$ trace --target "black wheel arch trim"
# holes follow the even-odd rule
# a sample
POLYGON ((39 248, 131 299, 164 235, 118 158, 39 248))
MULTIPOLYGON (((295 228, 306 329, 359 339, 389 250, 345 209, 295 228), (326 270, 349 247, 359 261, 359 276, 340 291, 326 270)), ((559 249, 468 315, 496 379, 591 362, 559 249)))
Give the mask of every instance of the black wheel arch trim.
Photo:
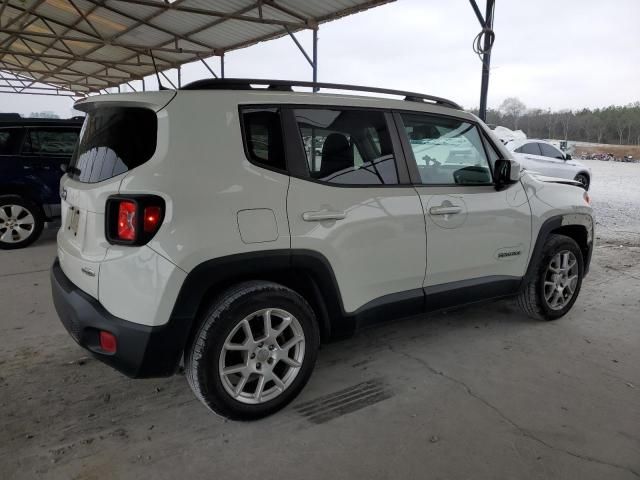
POLYGON ((538 232, 535 244, 530 257, 527 270, 522 280, 521 288, 524 288, 527 283, 534 275, 545 244, 550 235, 555 231, 561 230, 564 227, 576 226, 585 228, 587 235, 587 240, 586 253, 583 249, 584 277, 588 272, 594 244, 593 220, 591 216, 585 213, 579 213, 575 214, 562 214, 551 217, 543 222, 538 232))

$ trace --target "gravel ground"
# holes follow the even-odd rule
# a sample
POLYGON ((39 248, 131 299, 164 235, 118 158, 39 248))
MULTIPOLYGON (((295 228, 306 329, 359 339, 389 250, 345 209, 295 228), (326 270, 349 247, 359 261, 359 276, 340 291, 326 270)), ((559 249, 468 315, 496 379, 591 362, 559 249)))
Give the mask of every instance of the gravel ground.
POLYGON ((211 414, 193 397, 183 376, 153 380, 130 380, 86 355, 67 335, 56 316, 49 293, 48 270, 56 251, 52 231, 30 249, 0 254, 0 479, 207 478, 267 480, 273 478, 372 479, 472 478, 477 479, 640 479, 640 264, 639 165, 589 162, 595 172, 592 195, 599 219, 597 245, 591 269, 575 307, 564 319, 549 323, 532 321, 520 314, 508 300, 437 315, 391 323, 363 331, 351 339, 327 345, 321 350, 317 370, 300 398, 279 414, 254 423, 227 422, 211 414))
POLYGON ((596 215, 596 230, 597 238, 606 242, 640 246, 640 163, 607 162, 594 160, 580 160, 593 170, 593 179, 590 191, 592 202, 596 215))

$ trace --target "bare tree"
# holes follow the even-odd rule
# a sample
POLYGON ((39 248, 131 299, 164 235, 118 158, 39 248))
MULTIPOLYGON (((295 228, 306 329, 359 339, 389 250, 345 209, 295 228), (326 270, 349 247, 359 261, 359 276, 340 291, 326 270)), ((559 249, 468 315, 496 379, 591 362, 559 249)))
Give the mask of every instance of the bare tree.
POLYGON ((550 109, 549 108, 545 116, 545 124, 548 130, 548 134, 547 138, 549 138, 549 139, 553 137, 553 131, 555 126, 556 120, 555 116, 553 115, 552 114, 550 109))
POLYGON ((563 110, 559 112, 559 121, 562 126, 563 132, 564 140, 568 140, 569 127, 574 113, 570 110, 563 110))
POLYGON ((513 117, 514 121, 514 129, 518 129, 518 121, 521 116, 525 113, 526 109, 525 104, 515 97, 507 97, 502 103, 499 108, 499 109, 504 115, 513 117))

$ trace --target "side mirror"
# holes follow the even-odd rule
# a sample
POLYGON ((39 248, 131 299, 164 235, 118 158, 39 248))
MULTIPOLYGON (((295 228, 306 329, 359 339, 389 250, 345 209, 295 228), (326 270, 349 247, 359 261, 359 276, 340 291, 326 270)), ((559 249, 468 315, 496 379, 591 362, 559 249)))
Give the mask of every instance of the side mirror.
POLYGON ((495 161, 494 170, 494 180, 496 187, 498 190, 503 188, 518 181, 520 177, 520 164, 513 160, 499 159, 495 161))
POLYGON ((571 154, 567 154, 569 153, 565 154, 565 160, 571 160, 572 158, 571 154))

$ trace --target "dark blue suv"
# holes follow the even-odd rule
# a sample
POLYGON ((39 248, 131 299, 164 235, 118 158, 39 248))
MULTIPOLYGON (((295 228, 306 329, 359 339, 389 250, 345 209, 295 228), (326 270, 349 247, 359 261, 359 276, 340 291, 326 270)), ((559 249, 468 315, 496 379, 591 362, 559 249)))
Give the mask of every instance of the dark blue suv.
POLYGON ((70 160, 75 148, 83 121, 81 117, 64 120, 52 119, 32 119, 22 118, 16 114, 0 114, 0 249, 12 249, 24 247, 34 242, 40 236, 45 222, 55 220, 60 214, 59 182, 64 168, 70 160))

